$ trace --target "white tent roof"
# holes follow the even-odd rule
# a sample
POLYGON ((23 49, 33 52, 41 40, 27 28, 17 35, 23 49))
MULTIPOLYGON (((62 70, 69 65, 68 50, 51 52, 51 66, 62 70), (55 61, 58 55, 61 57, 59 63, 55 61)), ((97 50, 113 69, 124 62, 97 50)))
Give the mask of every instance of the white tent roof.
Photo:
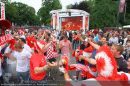
POLYGON ((77 13, 81 15, 82 13, 86 15, 89 15, 89 13, 85 11, 76 9, 60 9, 56 10, 53 10, 50 12, 51 14, 56 13, 65 13, 69 12, 73 13, 77 13))
POLYGON ((124 26, 122 27, 124 28, 130 28, 130 25, 126 25, 124 26))

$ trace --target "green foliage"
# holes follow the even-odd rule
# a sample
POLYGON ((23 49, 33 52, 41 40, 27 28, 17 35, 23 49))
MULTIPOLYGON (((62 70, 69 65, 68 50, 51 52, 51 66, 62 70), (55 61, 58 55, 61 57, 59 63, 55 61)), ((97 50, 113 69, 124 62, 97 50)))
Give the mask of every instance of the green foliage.
POLYGON ((13 3, 9 4, 11 3, 6 3, 5 5, 5 9, 6 19, 10 20, 12 22, 16 25, 20 26, 25 25, 40 25, 41 23, 40 24, 40 19, 37 15, 36 17, 35 10, 34 8, 22 3, 17 2, 19 3, 17 3, 15 2, 13 3))
POLYGON ((51 18, 50 11, 53 10, 61 9, 62 7, 59 1, 60 0, 44 0, 42 6, 38 12, 38 16, 41 18, 41 22, 46 25, 50 24, 51 18))
POLYGON ((125 25, 126 25, 130 24, 130 0, 126 0, 126 4, 127 2, 126 6, 126 10, 125 21, 125 25))
MULTIPOLYGON (((72 9, 78 9, 83 10, 90 13, 90 28, 94 28, 98 27, 99 28, 110 27, 114 27, 118 25, 123 25, 130 24, 130 0, 126 0, 127 4, 126 10, 125 21, 122 21, 124 17, 124 14, 119 14, 119 18, 117 18, 118 9, 119 1, 120 0, 86 0, 79 3, 79 4, 77 3, 69 5, 68 6, 67 8, 72 9), (116 21, 119 20, 119 22, 116 21)), ((60 0, 42 0, 42 7, 39 9, 38 14, 37 16, 34 8, 31 7, 25 4, 19 3, 13 2, 15 3, 6 3, 5 5, 5 9, 6 19, 10 20, 12 22, 16 25, 39 25, 43 24, 48 25, 50 24, 51 18, 50 11, 53 10, 61 9, 62 7, 59 1, 60 0)), ((2 0, 5 1, 7 0, 2 0)))
POLYGON ((73 5, 72 4, 67 6, 68 9, 76 9, 83 10, 87 12, 90 12, 90 9, 88 1, 81 1, 83 2, 78 3, 80 4, 76 3, 73 5))
POLYGON ((95 0, 95 2, 92 8, 94 9, 92 9, 90 15, 91 13, 90 20, 90 24, 91 28, 95 28, 96 27, 100 28, 109 27, 115 27, 117 23, 117 17, 118 5, 115 1, 109 0, 95 0))
POLYGON ((78 9, 83 10, 90 13, 90 28, 96 28, 96 27, 100 28, 109 27, 113 27, 117 26, 118 22, 117 21, 118 5, 119 0, 86 0, 79 3, 80 4, 75 3, 74 5, 70 4, 72 5, 68 5, 68 8, 74 9, 78 9))
POLYGON ((15 9, 15 6, 12 4, 7 4, 6 3, 5 8, 6 19, 10 20, 12 22, 16 22, 18 12, 16 7, 15 9))

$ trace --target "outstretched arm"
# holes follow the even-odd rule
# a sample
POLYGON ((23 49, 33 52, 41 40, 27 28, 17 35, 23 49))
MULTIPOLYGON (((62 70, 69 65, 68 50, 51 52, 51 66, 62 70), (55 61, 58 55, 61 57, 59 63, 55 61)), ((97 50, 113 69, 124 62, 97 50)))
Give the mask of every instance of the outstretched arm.
POLYGON ((81 54, 80 59, 82 59, 88 62, 93 65, 96 65, 96 60, 92 58, 83 56, 81 54))
POLYGON ((44 52, 46 52, 48 48, 52 43, 51 41, 46 45, 42 48, 43 53, 44 52))
POLYGON ((71 81, 71 79, 67 71, 66 73, 65 71, 64 75, 65 81, 71 81))
POLYGON ((45 71, 49 68, 57 66, 57 62, 51 62, 53 63, 48 62, 47 65, 46 65, 42 67, 36 67, 34 68, 34 72, 37 74, 41 73, 45 71))
POLYGON ((98 50, 100 47, 99 45, 92 42, 90 38, 89 40, 89 44, 94 47, 94 48, 98 50))

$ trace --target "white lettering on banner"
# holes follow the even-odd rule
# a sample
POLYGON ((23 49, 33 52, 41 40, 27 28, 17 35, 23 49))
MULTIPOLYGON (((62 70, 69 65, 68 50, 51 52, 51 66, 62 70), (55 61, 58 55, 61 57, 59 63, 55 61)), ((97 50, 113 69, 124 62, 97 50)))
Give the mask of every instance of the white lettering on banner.
POLYGON ((12 35, 8 34, 6 35, 5 35, 1 37, 0 38, 0 45, 2 45, 8 41, 12 40, 13 39, 12 35))
POLYGON ((1 20, 5 20, 5 4, 1 2, 1 20))

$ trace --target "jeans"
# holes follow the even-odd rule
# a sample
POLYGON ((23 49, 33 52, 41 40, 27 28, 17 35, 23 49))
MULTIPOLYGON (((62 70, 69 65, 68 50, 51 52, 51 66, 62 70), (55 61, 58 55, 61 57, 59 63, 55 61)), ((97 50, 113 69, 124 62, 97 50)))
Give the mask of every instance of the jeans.
POLYGON ((25 72, 17 72, 17 77, 18 81, 24 80, 22 81, 28 81, 29 79, 29 71, 25 72))
POLYGON ((80 46, 81 42, 77 40, 73 40, 72 45, 73 43, 73 48, 74 50, 77 49, 78 46, 80 46))
POLYGON ((1 75, 0 78, 0 85, 4 83, 3 77, 1 75))

